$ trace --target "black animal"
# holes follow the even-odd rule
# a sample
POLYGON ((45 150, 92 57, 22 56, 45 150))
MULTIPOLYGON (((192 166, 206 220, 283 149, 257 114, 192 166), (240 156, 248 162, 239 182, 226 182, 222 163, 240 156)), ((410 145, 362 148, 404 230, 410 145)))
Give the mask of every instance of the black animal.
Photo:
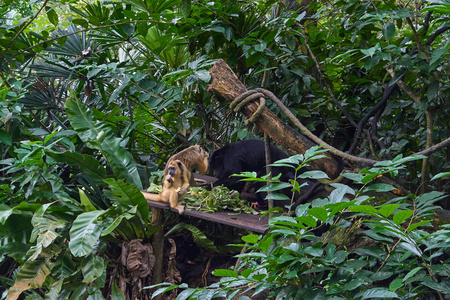
MULTIPOLYGON (((246 182, 240 181, 241 177, 229 176, 233 174, 238 174, 242 172, 255 172, 260 176, 267 174, 265 168, 266 165, 264 140, 242 140, 242 141, 231 143, 217 150, 211 155, 209 163, 211 171, 218 180, 212 185, 217 186, 222 185, 230 189, 235 190, 241 193, 245 186, 246 182)), ((280 181, 289 182, 289 180, 294 178, 294 169, 287 167, 272 167, 272 177, 276 176, 281 173, 280 181)), ((289 157, 286 153, 274 145, 270 145, 271 159, 272 163, 278 160, 289 157)), ((265 194, 257 193, 259 200, 265 197, 265 194)), ((312 181, 307 180, 310 187, 312 187, 312 181)), ((290 193, 288 190, 284 193, 290 193)))

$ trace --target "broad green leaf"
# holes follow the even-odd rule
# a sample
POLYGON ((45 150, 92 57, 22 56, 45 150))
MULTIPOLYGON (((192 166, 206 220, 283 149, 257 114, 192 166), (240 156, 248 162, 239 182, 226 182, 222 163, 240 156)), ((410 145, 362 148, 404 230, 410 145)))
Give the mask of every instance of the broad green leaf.
MULTIPOLYGON (((101 236, 106 236, 108 235, 118 227, 124 218, 128 220, 134 217, 135 216, 129 213, 125 213, 115 218, 111 224, 102 231, 101 236)), ((106 223, 108 219, 102 222, 103 227, 109 225, 106 223)), ((136 209, 133 209, 135 214, 136 209)))
POLYGON ((394 292, 403 286, 403 282, 402 278, 399 277, 395 279, 390 283, 389 288, 389 290, 394 292))
POLYGON ((82 172, 85 173, 94 179, 97 183, 107 176, 105 167, 100 165, 99 161, 91 155, 83 154, 76 152, 67 151, 63 152, 59 152, 50 150, 46 150, 46 153, 56 161, 61 163, 65 163, 71 166, 79 167, 82 172))
POLYGON ((394 23, 389 22, 384 24, 382 30, 384 37, 388 40, 392 39, 395 35, 396 30, 395 25, 394 23))
POLYGON ((149 219, 149 207, 147 202, 144 197, 140 191, 135 185, 129 184, 121 180, 116 180, 112 178, 104 179, 104 182, 106 182, 111 190, 111 197, 116 200, 122 205, 136 207, 139 212, 141 217, 144 222, 149 219))
POLYGON ((85 256, 89 254, 93 251, 94 244, 98 241, 101 232, 101 228, 96 224, 98 217, 102 215, 105 211, 101 210, 92 211, 80 214, 75 220, 70 231, 70 237, 69 248, 72 254, 77 257, 85 256))
POLYGON ((49 276, 54 265, 48 257, 37 260, 29 260, 24 263, 17 275, 16 280, 14 284, 8 291, 8 295, 6 299, 11 300, 18 299, 21 293, 30 289, 36 289, 42 287, 47 277, 49 276))
POLYGON ((115 175, 120 178, 125 178, 128 183, 133 183, 137 186, 139 190, 143 189, 141 180, 134 160, 130 153, 123 147, 121 145, 122 139, 115 137, 113 132, 105 123, 97 121, 94 117, 92 112, 80 101, 73 99, 68 99, 65 103, 66 113, 72 125, 77 132, 82 141, 89 144, 93 149, 101 150, 109 164, 115 175), (97 142, 97 137, 100 136, 103 130, 105 137, 101 142, 97 142))
POLYGON ((317 226, 317 222, 316 221, 313 217, 309 216, 302 216, 298 217, 295 217, 295 220, 300 223, 305 225, 311 228, 315 228, 317 226))
POLYGON ((309 246, 304 249, 305 253, 309 254, 316 257, 322 257, 323 255, 324 250, 320 247, 315 247, 309 246))
POLYGON ((414 245, 410 243, 406 242, 402 242, 398 245, 406 250, 412 252, 414 254, 419 257, 422 257, 422 254, 420 249, 419 249, 414 245))
POLYGON ((413 269, 406 274, 402 281, 403 282, 407 281, 409 278, 413 277, 416 273, 422 269, 422 267, 417 267, 413 269))
POLYGON ((397 209, 398 209, 400 205, 396 204, 387 204, 389 205, 384 205, 379 208, 379 213, 383 216, 387 218, 388 217, 397 209))
POLYGON ((321 207, 314 207, 310 209, 309 208, 308 213, 309 215, 314 217, 323 222, 325 222, 326 221, 328 217, 328 213, 326 209, 321 207))
POLYGON ((259 188, 257 192, 261 192, 276 191, 286 188, 290 188, 292 187, 291 184, 283 182, 279 183, 272 183, 264 186, 260 188, 259 188))
POLYGON ((14 208, 11 208, 3 204, 0 204, 0 224, 4 225, 7 220, 12 213, 14 208))
POLYGON ((397 213, 393 216, 393 221, 398 225, 399 225, 404 222, 404 221, 412 216, 414 212, 413 210, 403 210, 397 213))
POLYGON ((376 183, 378 184, 373 184, 366 188, 365 191, 372 191, 383 192, 387 192, 397 189, 391 185, 382 183, 376 183))
POLYGON ((307 171, 298 176, 298 178, 303 178, 318 179, 322 179, 324 178, 329 179, 329 177, 325 172, 321 171, 307 171))
POLYGON ((91 283, 93 282, 100 277, 101 277, 106 270, 106 266, 105 262, 103 258, 94 254, 91 254, 81 262, 81 269, 83 276, 83 283, 91 283))
POLYGON ((279 193, 269 193, 271 194, 267 194, 267 197, 266 195, 265 200, 276 200, 274 201, 283 200, 290 200, 290 199, 287 195, 279 193))
POLYGON ((220 252, 211 240, 206 237, 206 235, 193 225, 182 223, 178 223, 169 230, 165 235, 166 236, 167 236, 174 232, 185 230, 187 230, 191 232, 194 242, 200 246, 210 251, 218 253, 220 252))
POLYGON ((433 177, 430 181, 431 181, 442 178, 442 177, 446 177, 450 176, 450 172, 443 172, 441 173, 440 173, 434 176, 433 177))
POLYGON ((2 130, 0 130, 0 142, 8 146, 12 146, 12 139, 11 135, 9 135, 6 131, 2 130))
POLYGON ((92 204, 87 196, 83 190, 79 189, 79 193, 81 205, 82 205, 83 209, 84 212, 95 211, 96 209, 92 204))
POLYGON ((117 284, 116 281, 114 281, 112 286, 111 293, 111 300, 125 300, 125 298, 123 294, 117 284))
POLYGON ((191 1, 189 0, 182 0, 180 6, 183 17, 185 18, 189 17, 189 16, 191 12, 191 1))
POLYGON ((390 291, 386 288, 373 288, 364 292, 361 299, 367 299, 376 298, 387 299, 398 298, 398 296, 395 292, 391 291, 390 291))
POLYGON ((409 233, 415 229, 420 226, 424 226, 423 225, 431 223, 431 220, 423 220, 425 221, 421 221, 416 223, 410 224, 412 225, 408 227, 407 232, 408 233, 409 233))
POLYGON ((56 12, 52 7, 47 6, 45 7, 48 20, 55 26, 57 26, 59 22, 58 20, 58 16, 56 12))
POLYGON ((237 273, 234 271, 226 269, 216 269, 213 271, 213 275, 217 276, 226 277, 232 277, 237 278, 239 277, 237 273))
POLYGON ((330 193, 329 197, 330 203, 338 203, 343 201, 347 201, 344 198, 346 194, 355 195, 355 191, 347 185, 338 183, 332 183, 331 186, 335 189, 330 193))
POLYGON ((247 235, 246 235, 240 238, 245 242, 253 244, 257 243, 259 239, 259 235, 251 234, 247 235))
POLYGON ((354 206, 349 208, 350 211, 363 213, 368 214, 373 216, 377 216, 378 212, 379 211, 372 206, 368 205, 357 205, 359 206, 354 206))

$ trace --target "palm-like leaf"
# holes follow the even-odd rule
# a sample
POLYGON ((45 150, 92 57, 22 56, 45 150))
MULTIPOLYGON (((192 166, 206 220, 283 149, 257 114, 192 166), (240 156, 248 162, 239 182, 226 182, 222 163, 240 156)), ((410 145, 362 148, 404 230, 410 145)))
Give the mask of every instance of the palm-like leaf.
POLYGON ((142 191, 142 184, 135 161, 130 153, 120 145, 122 139, 116 137, 111 129, 106 124, 95 119, 92 112, 78 100, 70 99, 65 102, 67 115, 73 128, 77 131, 79 136, 83 142, 87 143, 93 148, 102 151, 102 153, 108 162, 115 175, 119 178, 124 178, 128 183, 136 185, 142 191))

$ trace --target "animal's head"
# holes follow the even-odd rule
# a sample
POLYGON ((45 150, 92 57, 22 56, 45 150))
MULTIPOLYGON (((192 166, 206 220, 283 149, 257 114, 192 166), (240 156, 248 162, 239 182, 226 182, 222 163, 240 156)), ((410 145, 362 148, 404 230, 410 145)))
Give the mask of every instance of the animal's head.
POLYGON ((223 163, 224 159, 224 155, 222 149, 217 149, 219 150, 214 151, 209 160, 209 167, 211 172, 216 176, 218 175, 216 174, 222 174, 223 172, 224 167, 223 163))
POLYGON ((167 171, 168 169, 168 174, 173 177, 179 176, 184 172, 186 168, 183 163, 179 160, 174 160, 170 162, 167 171))

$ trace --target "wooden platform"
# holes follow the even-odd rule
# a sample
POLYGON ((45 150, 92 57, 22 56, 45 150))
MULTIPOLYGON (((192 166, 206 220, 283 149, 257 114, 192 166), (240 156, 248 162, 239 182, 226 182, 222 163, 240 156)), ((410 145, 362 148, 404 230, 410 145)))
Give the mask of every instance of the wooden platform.
MULTIPOLYGON (((222 211, 214 213, 210 213, 198 211, 186 210, 185 211, 184 215, 193 217, 238 228, 245 229, 257 233, 263 234, 268 228, 268 216, 261 217, 261 215, 244 214, 244 213, 237 214, 237 215, 232 212, 222 211)), ((150 207, 154 207, 164 209, 168 209, 178 213, 176 209, 171 208, 167 203, 148 200, 147 201, 150 207)), ((147 192, 143 192, 144 194, 147 192)))

